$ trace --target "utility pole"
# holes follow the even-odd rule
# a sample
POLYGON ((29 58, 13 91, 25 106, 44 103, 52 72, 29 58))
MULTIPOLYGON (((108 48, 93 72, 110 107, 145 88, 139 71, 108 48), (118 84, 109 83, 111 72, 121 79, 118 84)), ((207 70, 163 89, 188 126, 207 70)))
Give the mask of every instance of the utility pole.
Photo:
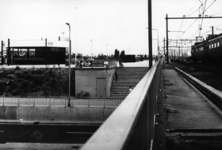
POLYGON ((151 69, 152 65, 152 60, 153 60, 152 56, 153 58, 152 53, 152 0, 148 0, 148 42, 149 46, 148 44, 149 54, 149 69, 151 69))
POLYGON ((167 50, 166 54, 167 60, 167 64, 169 64, 169 60, 168 51, 168 14, 166 14, 166 52, 167 50))
POLYGON ((214 38, 214 26, 212 26, 212 35, 214 38))
POLYGON ((167 63, 169 63, 168 54, 168 31, 169 33, 168 28, 168 19, 221 19, 222 17, 222 16, 212 17, 213 16, 205 17, 200 17, 202 16, 196 17, 168 17, 168 14, 166 14, 166 19, 165 17, 166 21, 166 42, 167 56, 166 55, 167 59, 167 63))
POLYGON ((164 49, 164 57, 165 55, 165 38, 163 39, 164 49))

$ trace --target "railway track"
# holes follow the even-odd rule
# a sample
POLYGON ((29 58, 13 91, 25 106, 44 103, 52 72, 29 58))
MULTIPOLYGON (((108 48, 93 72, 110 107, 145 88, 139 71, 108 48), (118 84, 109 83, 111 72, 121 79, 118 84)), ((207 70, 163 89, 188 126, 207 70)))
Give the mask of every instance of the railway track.
MULTIPOLYGON (((172 150, 184 149, 199 149, 203 150, 212 149, 222 149, 222 129, 206 128, 196 128, 192 129, 167 129, 166 132, 166 147, 172 150)), ((203 82, 199 80, 187 73, 176 67, 174 69, 188 82, 198 90, 209 99, 209 103, 215 111, 216 114, 222 116, 222 93, 203 82)))
POLYGON ((200 63, 188 62, 177 61, 176 63, 181 64, 185 66, 192 67, 196 69, 197 69, 210 72, 220 74, 218 75, 222 75, 222 67, 220 66, 216 66, 212 64, 210 65, 200 63))

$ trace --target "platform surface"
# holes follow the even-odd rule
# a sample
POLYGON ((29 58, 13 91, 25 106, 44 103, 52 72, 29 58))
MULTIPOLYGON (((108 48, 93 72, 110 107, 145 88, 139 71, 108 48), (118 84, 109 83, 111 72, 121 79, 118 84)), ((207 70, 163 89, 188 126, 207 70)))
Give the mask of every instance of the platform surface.
POLYGON ((166 129, 215 129, 222 128, 222 115, 221 117, 210 104, 208 100, 191 85, 184 80, 173 68, 167 68, 167 67, 163 69, 163 84, 166 100, 166 113, 167 111, 166 129))

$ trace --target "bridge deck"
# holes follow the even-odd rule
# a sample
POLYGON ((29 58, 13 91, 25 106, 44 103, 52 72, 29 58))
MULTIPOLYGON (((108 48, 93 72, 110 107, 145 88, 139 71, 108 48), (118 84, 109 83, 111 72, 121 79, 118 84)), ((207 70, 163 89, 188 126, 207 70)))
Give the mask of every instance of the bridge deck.
POLYGON ((172 68, 168 67, 163 68, 163 76, 164 80, 163 81, 164 91, 166 95, 166 108, 167 112, 166 129, 206 129, 221 128, 222 126, 222 119, 209 103, 206 97, 204 96, 196 90, 193 86, 188 83, 172 68))

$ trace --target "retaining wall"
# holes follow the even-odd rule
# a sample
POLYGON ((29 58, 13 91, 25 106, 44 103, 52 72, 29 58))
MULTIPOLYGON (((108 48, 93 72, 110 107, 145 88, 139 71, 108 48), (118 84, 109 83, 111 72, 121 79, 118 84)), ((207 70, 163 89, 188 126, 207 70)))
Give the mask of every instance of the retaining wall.
POLYGON ((21 119, 25 121, 90 121, 88 122, 97 121, 104 121, 113 112, 115 108, 94 107, 78 107, 80 108, 74 107, 65 107, 67 108, 61 107, 24 107, 12 106, 8 107, 4 106, 0 106, 0 119, 9 120, 19 120, 21 119))

